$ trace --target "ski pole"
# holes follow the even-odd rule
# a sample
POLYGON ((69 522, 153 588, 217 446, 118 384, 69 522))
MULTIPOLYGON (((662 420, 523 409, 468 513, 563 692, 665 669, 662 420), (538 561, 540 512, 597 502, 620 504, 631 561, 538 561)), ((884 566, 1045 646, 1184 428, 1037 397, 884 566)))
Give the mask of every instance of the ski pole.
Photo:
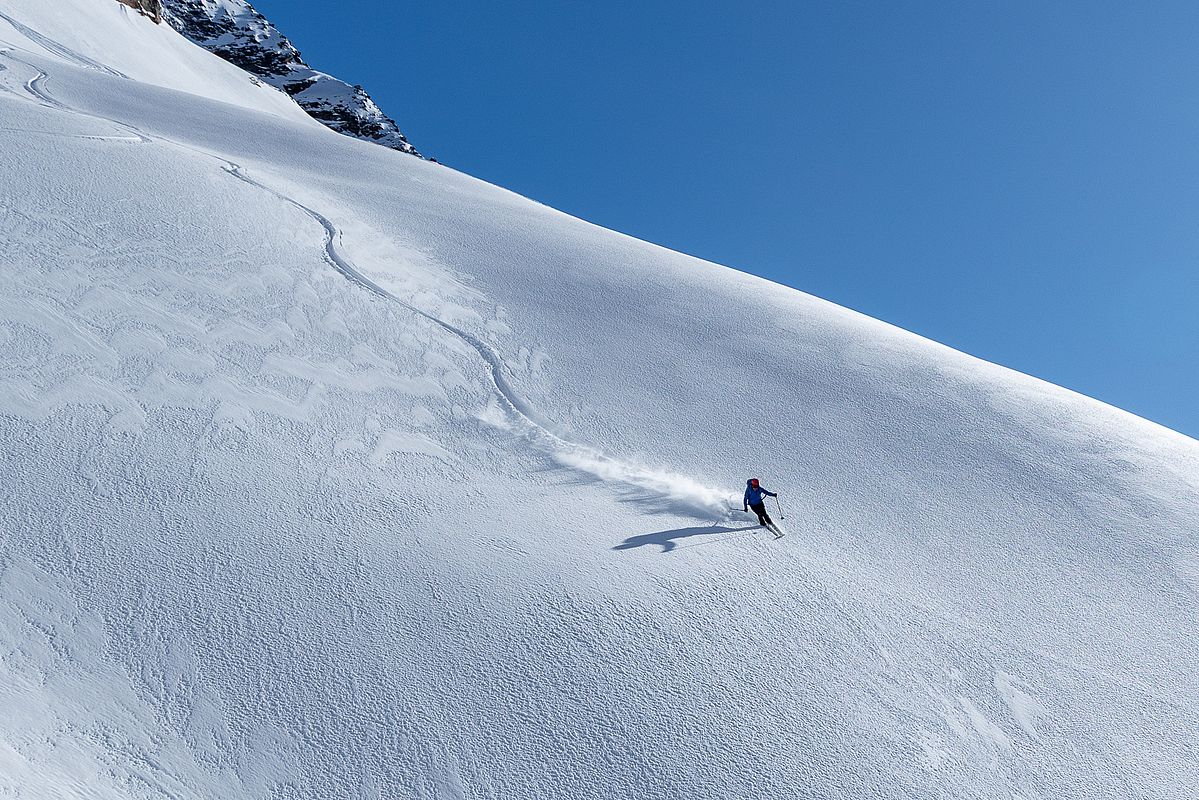
POLYGON ((781 505, 777 496, 775 496, 776 502, 776 506, 779 512, 780 518, 785 520, 786 518, 781 509, 781 505))

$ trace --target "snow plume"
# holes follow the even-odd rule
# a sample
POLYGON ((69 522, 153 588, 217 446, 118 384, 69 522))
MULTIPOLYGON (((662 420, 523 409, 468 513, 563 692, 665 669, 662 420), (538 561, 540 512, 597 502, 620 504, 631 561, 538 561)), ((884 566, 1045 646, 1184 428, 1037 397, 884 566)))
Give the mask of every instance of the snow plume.
POLYGON ((732 509, 732 496, 713 488, 692 477, 608 456, 595 449, 563 442, 565 446, 557 448, 550 453, 559 464, 582 474, 592 476, 615 490, 628 502, 642 504, 651 510, 678 514, 714 522, 722 521, 729 516, 732 509))
MULTIPOLYGON (((674 513, 708 520, 725 518, 732 508, 729 496, 702 484, 694 478, 630 461, 613 458, 590 446, 571 441, 553 431, 554 425, 515 388, 510 379, 508 366, 497 350, 477 337, 402 300, 372 283, 350 266, 341 270, 354 281, 401 304, 456 336, 476 351, 488 368, 496 397, 501 409, 489 415, 490 420, 509 430, 522 431, 527 438, 560 465, 607 485, 628 501, 642 504, 655 511, 674 513)), ((330 259, 345 263, 333 252, 330 259)))
MULTIPOLYGON (((695 477, 648 464, 635 459, 624 459, 608 455, 596 448, 566 439, 520 410, 501 389, 479 418, 487 424, 524 439, 532 449, 547 456, 559 467, 569 471, 574 482, 581 484, 600 484, 618 495, 622 501, 638 505, 651 512, 688 516, 714 524, 727 519, 733 510, 735 496, 707 485, 695 477)), ((520 400, 521 407, 528 407, 524 401, 520 400)))

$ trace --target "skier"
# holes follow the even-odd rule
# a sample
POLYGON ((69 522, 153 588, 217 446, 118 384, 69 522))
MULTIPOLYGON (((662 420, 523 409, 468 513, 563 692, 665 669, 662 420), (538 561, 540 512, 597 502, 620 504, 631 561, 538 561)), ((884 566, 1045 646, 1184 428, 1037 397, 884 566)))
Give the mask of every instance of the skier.
POLYGON ((764 496, 778 497, 776 493, 768 491, 760 485, 759 478, 750 478, 747 482, 744 498, 744 504, 743 511, 747 513, 752 509, 759 519, 760 525, 766 527, 776 534, 776 538, 783 534, 769 516, 766 510, 764 496))

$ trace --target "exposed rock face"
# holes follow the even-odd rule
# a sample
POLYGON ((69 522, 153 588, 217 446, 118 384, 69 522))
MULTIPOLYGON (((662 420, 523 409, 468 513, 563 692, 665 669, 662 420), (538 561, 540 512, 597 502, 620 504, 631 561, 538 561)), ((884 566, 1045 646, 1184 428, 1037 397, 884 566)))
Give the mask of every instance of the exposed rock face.
POLYGON ((150 17, 157 23, 161 21, 161 4, 160 0, 117 0, 120 2, 145 14, 150 17))
MULTIPOLYGON (((244 0, 162 0, 163 16, 170 25, 192 41, 288 93, 312 116, 333 130, 410 154, 419 155, 392 119, 385 115, 361 86, 352 85, 325 73, 314 70, 305 63, 300 53, 274 25, 244 0)), ((159 2, 155 0, 127 0, 131 2, 159 2)))

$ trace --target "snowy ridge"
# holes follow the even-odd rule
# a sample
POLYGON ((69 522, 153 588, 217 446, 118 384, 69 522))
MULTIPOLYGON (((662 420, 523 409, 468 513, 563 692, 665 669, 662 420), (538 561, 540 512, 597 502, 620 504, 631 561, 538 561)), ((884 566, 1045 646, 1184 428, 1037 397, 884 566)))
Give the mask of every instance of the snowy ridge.
POLYGON ((115 4, 68 0, 53 7, 31 1, 5 8, 27 31, 0 24, 0 457, 4 470, 0 553, 0 794, 73 798, 758 798, 1178 798, 1195 785, 1199 639, 1199 444, 1096 402, 983 362, 783 287, 605 231, 450 170, 334 136, 228 73, 210 54, 169 39, 115 4), (781 493, 788 535, 776 543, 740 515, 739 491, 749 473, 781 493), (63 9, 111 32, 108 55, 55 22, 63 9), (138 52, 160 44, 182 68, 164 88, 138 52))
POLYGON ((302 108, 319 121, 336 131, 413 155, 420 155, 400 131, 395 121, 385 115, 361 86, 352 85, 325 73, 314 70, 305 63, 300 53, 284 35, 245 0, 163 0, 164 17, 170 25, 199 45, 291 95, 302 108))
POLYGON ((75 3, 45 3, 40 0, 6 0, 0 15, 0 39, 26 52, 47 56, 81 67, 113 76, 199 95, 215 100, 299 121, 311 119, 285 94, 252 78, 243 71, 214 56, 202 57, 190 43, 168 26, 154 24, 151 19, 123 5, 113 2, 99 2, 80 7, 75 3), (131 40, 138 42, 136 47, 111 45, 131 40), (26 24, 36 18, 38 28, 26 24))

